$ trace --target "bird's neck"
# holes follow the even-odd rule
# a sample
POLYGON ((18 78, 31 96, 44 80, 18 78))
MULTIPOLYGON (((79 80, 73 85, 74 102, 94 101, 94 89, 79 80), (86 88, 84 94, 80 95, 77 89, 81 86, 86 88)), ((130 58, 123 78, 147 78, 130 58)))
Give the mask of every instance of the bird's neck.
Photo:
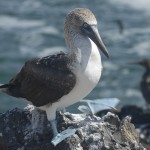
POLYGON ((95 43, 87 37, 86 37, 83 35, 79 33, 77 34, 78 33, 67 36, 69 35, 65 36, 67 47, 68 45, 69 51, 69 57, 73 59, 75 63, 80 65, 81 67, 86 68, 89 62, 91 61, 97 63, 99 63, 101 66, 101 59, 99 51, 95 43))

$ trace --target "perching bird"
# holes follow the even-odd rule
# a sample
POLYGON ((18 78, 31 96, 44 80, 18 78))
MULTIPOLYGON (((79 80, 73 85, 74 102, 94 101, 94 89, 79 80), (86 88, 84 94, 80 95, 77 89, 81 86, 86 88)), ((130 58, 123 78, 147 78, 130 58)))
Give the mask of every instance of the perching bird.
MULTIPOLYGON (((68 54, 62 53, 56 54, 41 58, 38 58, 27 61, 18 74, 6 84, 0 86, 0 90, 12 96, 26 99, 35 106, 41 109, 46 111, 47 117, 51 123, 54 135, 54 139, 61 137, 61 134, 58 134, 56 124, 56 111, 62 108, 66 107, 75 103, 82 99, 90 93, 99 81, 101 75, 102 69, 101 58, 98 48, 108 57, 109 57, 107 50, 104 45, 99 34, 97 27, 97 21, 93 13, 89 9, 83 8, 76 8, 67 15, 64 26, 64 33, 66 44, 69 50, 68 54)), ((55 146, 55 139, 53 143, 55 146)))
POLYGON ((144 73, 141 81, 140 86, 142 93, 143 96, 145 100, 149 105, 150 103, 150 60, 146 59, 144 59, 142 60, 134 63, 137 64, 138 64, 144 67, 145 68, 145 72, 144 73))

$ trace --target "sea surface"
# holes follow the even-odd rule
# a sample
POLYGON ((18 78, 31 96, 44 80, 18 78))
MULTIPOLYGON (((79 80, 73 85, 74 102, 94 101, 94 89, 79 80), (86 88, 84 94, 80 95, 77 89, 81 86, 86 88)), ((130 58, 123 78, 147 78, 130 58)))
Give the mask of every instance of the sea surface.
MULTIPOLYGON (((21 68, 25 61, 35 57, 40 57, 49 55, 59 51, 67 51, 63 34, 63 25, 66 14, 76 7, 85 7, 91 9, 96 16, 98 21, 98 27, 102 38, 110 54, 111 59, 108 59, 102 54, 103 71, 101 79, 97 86, 86 98, 90 99, 107 98, 111 98, 115 97, 121 99, 121 105, 128 104, 145 105, 145 103, 141 93, 139 85, 144 69, 139 66, 129 64, 129 62, 137 61, 143 58, 150 58, 150 0, 127 0, 123 1, 119 0, 20 0, 0 0, 0 83, 7 83, 21 68), (117 23, 118 19, 121 22, 124 28, 123 33, 120 33, 119 27, 117 23)), ((27 103, 19 99, 11 97, 3 93, 0 93, 0 111, 2 112, 15 107, 24 107, 27 103)))

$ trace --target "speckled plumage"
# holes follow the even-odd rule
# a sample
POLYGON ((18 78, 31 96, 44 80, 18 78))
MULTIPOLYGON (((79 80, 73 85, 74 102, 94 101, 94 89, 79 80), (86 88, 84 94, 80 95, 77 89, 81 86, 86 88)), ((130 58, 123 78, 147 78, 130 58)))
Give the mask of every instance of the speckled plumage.
POLYGON ((89 24, 97 24, 97 21, 94 15, 89 9, 85 8, 77 8, 75 9, 68 14, 65 21, 65 25, 70 25, 83 26, 81 25, 85 22, 89 24))
POLYGON ((7 83, 7 89, 5 92, 15 97, 19 97, 27 99, 29 101, 35 106, 39 107, 48 104, 52 104, 52 103, 57 101, 64 95, 68 94, 73 88, 75 84, 76 80, 75 76, 72 72, 68 67, 70 61, 66 54, 62 53, 54 55, 53 55, 41 58, 37 58, 32 60, 27 61, 21 70, 16 76, 16 77, 11 80, 10 81, 8 85, 7 83))

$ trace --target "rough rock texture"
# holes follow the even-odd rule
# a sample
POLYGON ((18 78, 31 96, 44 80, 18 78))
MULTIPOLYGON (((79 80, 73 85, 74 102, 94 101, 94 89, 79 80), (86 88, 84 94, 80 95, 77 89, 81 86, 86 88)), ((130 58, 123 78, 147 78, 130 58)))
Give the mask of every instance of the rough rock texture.
POLYGON ((0 150, 144 150, 143 146, 139 142, 139 137, 135 130, 134 125, 130 123, 130 119, 131 118, 127 117, 121 121, 119 119, 115 114, 109 113, 101 118, 93 116, 87 115, 89 116, 81 115, 75 115, 68 113, 63 114, 61 113, 57 113, 58 126, 58 130, 61 131, 69 127, 75 128, 77 129, 76 133, 59 144, 55 147, 51 144, 52 134, 50 125, 46 118, 45 113, 38 110, 32 110, 31 108, 27 108, 23 110, 17 108, 4 113, 0 114, 0 150))
MULTIPOLYGON (((137 132, 139 133, 139 137, 140 137, 139 139, 143 146, 149 150, 150 150, 150 109, 148 108, 145 109, 134 105, 127 105, 123 107, 117 112, 112 112, 114 113, 118 116, 120 120, 121 120, 127 116, 130 116, 131 118, 131 123, 133 123, 135 127, 137 132)), ((97 116, 101 117, 107 114, 110 110, 104 110, 106 111, 101 111, 96 114, 97 116)))
POLYGON ((150 110, 148 107, 147 109, 141 108, 137 106, 125 106, 116 114, 118 115, 120 119, 123 119, 126 115, 131 116, 131 122, 135 125, 136 129, 138 132, 140 136, 140 141, 144 147, 148 149, 149 150, 150 150, 150 110))

